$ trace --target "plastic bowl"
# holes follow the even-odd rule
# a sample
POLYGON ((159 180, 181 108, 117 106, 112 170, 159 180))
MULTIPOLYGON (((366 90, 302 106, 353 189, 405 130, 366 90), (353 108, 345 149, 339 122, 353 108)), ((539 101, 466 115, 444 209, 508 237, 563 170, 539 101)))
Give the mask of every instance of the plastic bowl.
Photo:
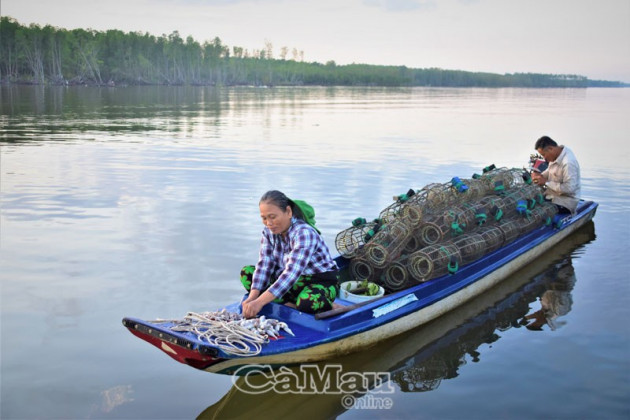
POLYGON ((363 295, 358 295, 348 292, 346 288, 354 289, 358 287, 361 282, 357 281, 349 281, 341 283, 340 288, 340 298, 353 303, 358 303, 375 299, 384 295, 385 291, 383 287, 379 286, 379 292, 375 295, 371 296, 363 295))

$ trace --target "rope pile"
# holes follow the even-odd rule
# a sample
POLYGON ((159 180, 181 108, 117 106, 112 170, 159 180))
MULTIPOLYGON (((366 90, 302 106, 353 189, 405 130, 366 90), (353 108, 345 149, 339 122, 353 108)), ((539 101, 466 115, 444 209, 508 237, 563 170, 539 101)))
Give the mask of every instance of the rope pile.
POLYGON ((181 332, 188 332, 196 335, 199 340, 222 350, 226 353, 237 356, 251 356, 259 354, 262 349, 262 345, 268 343, 270 337, 279 337, 282 331, 294 335, 286 323, 263 316, 251 319, 244 318, 239 314, 222 309, 221 311, 197 313, 189 312, 180 320, 169 320, 173 325, 169 327, 172 331, 181 332))
POLYGON ((378 283, 389 292, 397 291, 448 273, 455 274, 461 266, 472 262, 542 225, 550 225, 557 211, 556 206, 544 200, 542 188, 532 184, 531 178, 526 170, 517 168, 497 168, 493 164, 469 179, 452 178, 450 182, 430 184, 419 190, 411 189, 406 193, 394 197, 394 202, 381 211, 378 218, 370 222, 362 218, 355 219, 350 227, 338 233, 335 244, 339 253, 350 260, 350 273, 357 281, 367 280, 378 283))

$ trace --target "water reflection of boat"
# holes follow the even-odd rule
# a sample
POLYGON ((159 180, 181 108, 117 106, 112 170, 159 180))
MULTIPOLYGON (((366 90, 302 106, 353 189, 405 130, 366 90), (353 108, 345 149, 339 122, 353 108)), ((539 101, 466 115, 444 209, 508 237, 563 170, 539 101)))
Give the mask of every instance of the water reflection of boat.
MULTIPOLYGON (((506 287, 518 287, 515 291, 483 310, 477 315, 451 330, 439 339, 419 351, 412 357, 392 369, 392 378, 400 387, 402 391, 414 392, 431 390, 437 388, 442 380, 457 377, 459 367, 465 364, 467 355, 475 362, 479 360, 480 354, 477 350, 481 344, 492 344, 501 338, 499 332, 530 325, 527 313, 530 309, 530 304, 538 299, 542 300, 549 293, 562 293, 564 298, 570 299, 570 294, 576 280, 572 261, 577 250, 595 238, 594 225, 591 221, 567 241, 550 256, 516 273, 505 283, 506 287), (542 268, 538 274, 531 274, 542 268)), ((471 306, 478 310, 481 299, 471 302, 471 306)), ((566 315, 565 306, 561 314, 556 313, 552 316, 566 315)))
MULTIPOLYGON (((479 346, 497 342, 503 332, 512 328, 523 328, 531 304, 550 290, 560 287, 569 286, 577 280, 573 277, 563 277, 563 273, 573 272, 572 260, 579 257, 579 249, 595 239, 594 223, 589 222, 548 253, 507 278, 499 285, 438 319, 368 350, 325 362, 317 363, 318 367, 340 365, 342 372, 387 372, 392 381, 404 392, 421 392, 436 389, 442 381, 457 377, 461 366, 465 364, 467 358, 477 361, 481 357, 479 346)), ((342 403, 342 391, 333 387, 326 392, 317 394, 301 393, 299 389, 277 391, 270 388, 270 382, 276 380, 271 376, 235 377, 235 384, 221 400, 207 408, 199 415, 199 419, 232 418, 281 418, 305 411, 313 418, 331 418, 341 414, 349 408, 342 403)), ((354 398, 359 398, 380 384, 370 383, 365 389, 354 392, 354 398)), ((291 367, 292 372, 299 373, 299 367, 291 367)))
MULTIPOLYGON (((295 336, 285 336, 265 344, 259 354, 245 357, 228 353, 217 347, 209 344, 191 332, 176 332, 170 329, 173 323, 148 321, 132 318, 125 318, 122 323, 135 335, 159 348, 175 360, 206 371, 226 374, 245 373, 248 366, 254 364, 277 366, 320 361, 359 351, 444 316, 477 295, 487 294, 490 289, 498 286, 509 276, 549 252, 575 231, 590 221, 595 215, 597 204, 589 201, 580 201, 576 214, 563 216, 552 226, 540 226, 520 236, 511 242, 460 268, 455 274, 442 276, 372 301, 361 307, 326 319, 319 319, 283 305, 271 303, 262 308, 261 315, 283 321, 295 332, 295 336)), ((225 307, 229 312, 240 312, 240 302, 225 307)))

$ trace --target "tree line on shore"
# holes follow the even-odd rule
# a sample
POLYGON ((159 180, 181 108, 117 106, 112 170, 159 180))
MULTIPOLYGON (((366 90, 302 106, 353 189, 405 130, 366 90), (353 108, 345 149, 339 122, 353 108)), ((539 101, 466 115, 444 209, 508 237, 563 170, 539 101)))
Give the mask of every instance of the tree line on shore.
POLYGON ((241 47, 230 47, 224 44, 219 37, 201 43, 189 36, 184 40, 176 30, 169 35, 155 36, 148 33, 131 32, 125 33, 119 30, 63 29, 50 26, 22 25, 13 18, 2 16, 0 20, 0 80, 4 83, 20 83, 62 85, 209 85, 232 86, 244 85, 267 86, 298 86, 302 85, 345 86, 433 86, 456 87, 618 87, 625 86, 622 82, 591 80, 583 76, 528 73, 500 74, 431 68, 409 68, 405 66, 388 66, 361 64, 337 65, 333 60, 326 63, 304 62, 304 51, 282 47, 278 57, 274 56, 273 45, 266 40, 264 48, 251 51, 241 47))

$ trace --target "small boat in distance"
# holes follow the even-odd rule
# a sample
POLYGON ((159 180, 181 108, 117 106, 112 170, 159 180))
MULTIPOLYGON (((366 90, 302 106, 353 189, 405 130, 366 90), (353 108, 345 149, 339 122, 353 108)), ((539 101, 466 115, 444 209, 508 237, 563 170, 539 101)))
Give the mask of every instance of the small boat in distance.
MULTIPOLYGON (((520 236, 511 242, 462 267, 454 274, 446 274, 368 302, 357 304, 337 299, 336 303, 343 308, 331 311, 327 316, 314 316, 280 304, 271 303, 265 306, 259 315, 286 323, 294 335, 283 332, 277 337, 264 344, 259 353, 252 355, 242 355, 232 354, 210 344, 192 332, 173 331, 176 321, 148 321, 127 317, 123 319, 123 325, 136 336, 159 348, 175 360, 201 370, 224 374, 245 374, 249 365, 281 366, 325 360, 361 350, 429 322, 461 305, 465 302, 498 284, 512 273, 528 264, 551 249, 593 218, 599 205, 595 202, 581 200, 575 214, 560 215, 552 225, 542 225, 520 236)), ((349 260, 339 255, 336 260, 343 272, 348 270, 349 260)), ((225 307, 226 311, 240 313, 240 301, 225 307)))

